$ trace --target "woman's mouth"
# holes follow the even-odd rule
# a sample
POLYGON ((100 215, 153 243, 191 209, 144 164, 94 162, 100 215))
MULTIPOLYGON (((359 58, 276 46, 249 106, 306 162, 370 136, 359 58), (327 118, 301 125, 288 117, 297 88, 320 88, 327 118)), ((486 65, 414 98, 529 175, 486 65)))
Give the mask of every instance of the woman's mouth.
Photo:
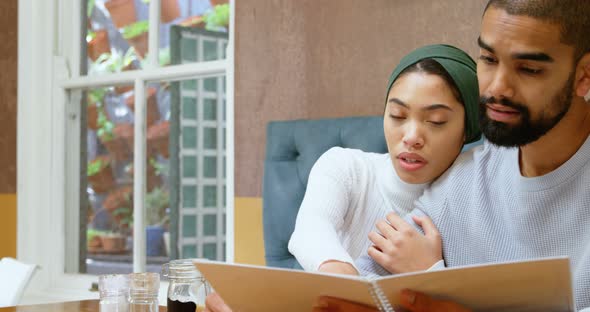
POLYGON ((413 153, 402 153, 397 156, 397 158, 402 169, 406 170, 407 171, 415 171, 420 169, 424 167, 428 163, 424 158, 417 154, 413 153))

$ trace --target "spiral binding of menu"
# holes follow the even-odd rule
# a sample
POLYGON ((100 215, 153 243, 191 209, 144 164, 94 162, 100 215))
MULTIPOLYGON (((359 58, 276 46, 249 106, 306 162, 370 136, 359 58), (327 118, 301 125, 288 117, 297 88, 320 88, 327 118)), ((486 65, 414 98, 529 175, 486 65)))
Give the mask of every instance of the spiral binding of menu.
POLYGON ((384 312, 395 312, 385 294, 379 286, 374 278, 369 278, 369 282, 371 286, 369 290, 370 294, 374 301, 378 303, 378 305, 379 311, 384 312))

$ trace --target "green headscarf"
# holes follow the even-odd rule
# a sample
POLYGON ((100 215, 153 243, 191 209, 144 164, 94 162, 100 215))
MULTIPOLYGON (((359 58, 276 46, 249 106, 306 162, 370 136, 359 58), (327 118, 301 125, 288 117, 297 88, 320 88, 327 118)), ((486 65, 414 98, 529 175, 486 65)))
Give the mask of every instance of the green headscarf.
POLYGON ((404 57, 391 74, 387 90, 386 99, 394 82, 405 69, 425 59, 433 59, 445 69, 453 80, 457 87, 463 101, 465 113, 465 133, 466 137, 465 144, 474 142, 480 139, 481 133, 478 120, 479 98, 478 84, 476 70, 476 64, 470 56, 463 51, 453 46, 452 45, 431 45, 419 48, 404 57))

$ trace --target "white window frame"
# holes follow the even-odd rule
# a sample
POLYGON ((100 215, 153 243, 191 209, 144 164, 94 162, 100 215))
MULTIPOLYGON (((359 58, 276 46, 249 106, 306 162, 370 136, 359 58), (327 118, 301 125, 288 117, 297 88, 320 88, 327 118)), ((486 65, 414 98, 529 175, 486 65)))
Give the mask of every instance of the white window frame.
MULTIPOLYGON (((136 143, 134 147, 136 168, 134 189, 135 203, 134 210, 135 220, 141 220, 143 215, 143 197, 145 193, 145 179, 144 175, 145 157, 140 157, 140 153, 145 153, 145 109, 144 83, 155 80, 208 77, 225 73, 227 81, 226 126, 226 168, 227 172, 226 215, 227 232, 226 239, 226 261, 233 262, 234 256, 234 34, 234 1, 230 0, 230 25, 227 60, 169 66, 158 69, 156 53, 151 53, 149 69, 96 77, 80 77, 75 69, 81 63, 82 26, 81 1, 63 0, 44 1, 34 0, 19 0, 18 15, 18 53, 17 198, 18 211, 17 232, 17 256, 22 261, 40 265, 25 295, 26 303, 86 298, 95 298, 97 294, 88 292, 91 283, 96 281, 96 276, 64 273, 67 265, 75 265, 66 254, 76 254, 79 250, 65 241, 78 242, 78 231, 71 226, 80 223, 74 211, 79 211, 79 158, 80 105, 69 105, 80 102, 76 92, 67 92, 73 88, 107 86, 124 83, 134 83, 137 104, 135 113, 144 118, 135 124, 136 143)), ((145 267, 145 232, 141 227, 141 221, 136 221, 134 237, 134 271, 142 271, 145 267)), ((150 51, 158 38, 155 16, 159 16, 159 1, 150 1, 150 51)))

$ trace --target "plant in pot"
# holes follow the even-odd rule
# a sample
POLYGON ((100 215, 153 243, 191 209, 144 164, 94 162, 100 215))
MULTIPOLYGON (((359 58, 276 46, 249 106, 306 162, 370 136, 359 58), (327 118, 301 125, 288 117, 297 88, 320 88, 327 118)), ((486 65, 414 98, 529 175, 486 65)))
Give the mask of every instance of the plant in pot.
MULTIPOLYGON (((92 63, 90 67, 90 74, 97 75, 108 73, 118 73, 123 71, 132 70, 135 68, 135 63, 138 59, 137 53, 133 47, 130 47, 124 54, 115 49, 112 53, 105 53, 99 56, 97 60, 92 63)), ((126 85, 124 86, 119 86, 115 87, 115 92, 118 94, 122 94, 131 90, 133 90, 133 85, 126 85)))
POLYGON ((206 24, 205 28, 209 30, 215 31, 222 30, 227 31, 229 24, 229 17, 230 11, 229 4, 218 4, 220 5, 215 5, 212 11, 204 15, 203 18, 206 24))
POLYGON ((128 41, 130 45, 134 47, 136 51, 138 56, 143 59, 144 58, 148 48, 148 38, 149 22, 146 20, 142 21, 139 21, 127 26, 123 29, 122 34, 123 38, 128 41))
POLYGON ((116 28, 122 28, 135 22, 136 20, 136 15, 135 0, 109 0, 104 4, 110 15, 112 21, 116 28))
MULTIPOLYGON (((155 123, 160 117, 157 100, 157 89, 153 87, 149 87, 147 93, 147 102, 146 100, 147 108, 147 115, 146 126, 149 127, 155 123)), ((125 102, 129 109, 134 112, 135 104, 135 95, 131 95, 126 98, 125 102)))
POLYGON ((148 128, 147 135, 147 141, 148 149, 157 151, 161 155, 165 158, 169 158, 169 121, 163 121, 148 128))
POLYGON ((87 47, 87 52, 88 56, 93 62, 97 60, 99 56, 105 53, 110 53, 110 49, 111 49, 107 30, 101 29, 102 30, 93 31, 89 30, 86 37, 87 47))
MULTIPOLYGON (((178 0, 161 0, 160 4, 161 16, 161 22, 164 23, 168 23, 174 20, 180 16, 180 11, 178 3, 178 0)), ((148 4, 152 1, 148 0, 141 0, 146 4, 148 4)))
POLYGON ((103 88, 91 89, 93 90, 88 91, 87 98, 87 126, 89 129, 96 130, 98 129, 98 121, 99 113, 104 114, 104 110, 102 104, 107 91, 103 88))
POLYGON ((86 232, 87 247, 90 252, 95 252, 101 249, 102 245, 101 236, 105 235, 107 233, 104 231, 99 230, 92 228, 88 228, 86 232))
POLYGON ((133 138, 133 125, 129 124, 116 124, 106 119, 105 114, 99 114, 99 128, 97 132, 99 139, 115 160, 120 161, 129 159, 132 154, 133 138))
POLYGON ((115 180, 113 176, 110 157, 106 156, 99 156, 89 163, 87 167, 87 173, 88 181, 91 185, 93 190, 97 193, 104 193, 112 189, 115 185, 115 180))
MULTIPOLYGON (((146 173, 146 180, 147 184, 146 188, 149 193, 156 187, 161 186, 161 180, 158 169, 160 166, 154 158, 150 158, 148 162, 146 173)), ((130 179, 133 179, 134 175, 134 167, 132 162, 125 167, 125 172, 130 179)))
POLYGON ((147 256, 161 256, 164 252, 164 244, 163 237, 169 218, 166 212, 166 208, 169 207, 169 194, 164 188, 156 187, 146 195, 145 201, 146 213, 146 225, 147 256))

